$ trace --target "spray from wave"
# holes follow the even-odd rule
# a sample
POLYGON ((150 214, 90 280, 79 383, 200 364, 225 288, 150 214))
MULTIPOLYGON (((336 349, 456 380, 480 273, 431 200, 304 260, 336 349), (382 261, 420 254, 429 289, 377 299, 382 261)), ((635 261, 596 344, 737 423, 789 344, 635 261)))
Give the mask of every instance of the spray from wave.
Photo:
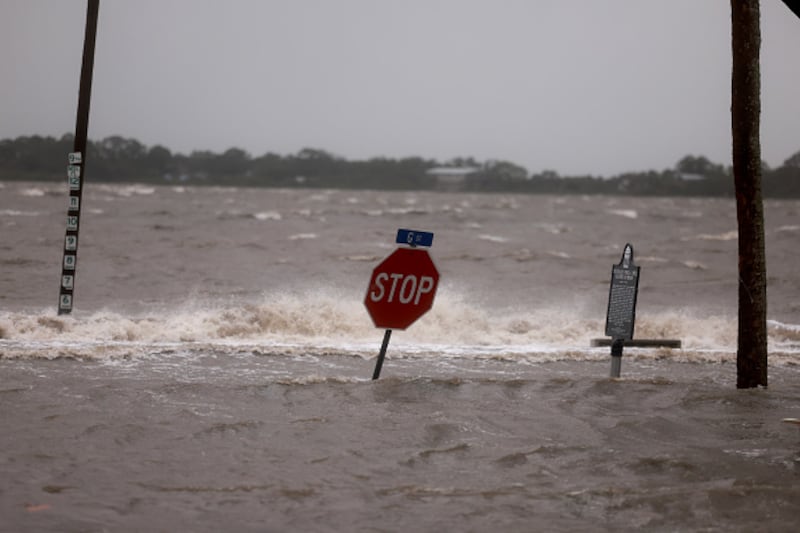
MULTIPOLYGON (((206 301, 188 301, 169 308, 159 308, 137 316, 109 309, 93 313, 56 316, 54 310, 0 313, 0 358, 34 357, 39 358, 71 357, 93 359, 140 356, 149 353, 190 349, 324 355, 330 353, 373 357, 378 347, 382 333, 374 327, 360 299, 352 295, 321 289, 307 294, 279 293, 265 294, 254 302, 206 301)), ((542 360, 564 357, 575 358, 605 354, 606 350, 589 348, 591 338, 603 337, 604 318, 578 305, 497 311, 486 308, 444 290, 431 311, 406 331, 397 331, 392 341, 393 354, 408 357, 435 354, 463 357, 487 357, 516 359, 535 356, 542 360)), ((643 313, 637 318, 636 337, 681 339, 682 349, 648 351, 652 356, 719 361, 728 361, 735 357, 736 323, 733 317, 699 315, 688 309, 653 314, 643 313)), ((789 363, 796 361, 800 351, 800 327, 769 321, 770 349, 789 363)))

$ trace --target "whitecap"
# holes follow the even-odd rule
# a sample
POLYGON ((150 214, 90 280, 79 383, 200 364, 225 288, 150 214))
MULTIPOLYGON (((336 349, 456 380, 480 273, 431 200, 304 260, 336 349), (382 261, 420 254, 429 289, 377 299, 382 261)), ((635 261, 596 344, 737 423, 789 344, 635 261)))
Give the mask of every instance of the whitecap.
POLYGON ((10 209, 4 209, 0 211, 0 216, 37 216, 41 213, 34 211, 22 211, 10 209))
POLYGON ((634 219, 638 218, 638 211, 631 209, 614 209, 606 211, 610 214, 621 216, 627 218, 634 219))
POLYGON ((635 259, 640 262, 664 263, 668 262, 668 259, 656 256, 640 256, 635 259))
POLYGON ((505 243, 509 241, 509 239, 501 236, 497 236, 488 234, 481 234, 477 236, 478 239, 496 243, 505 243))
POLYGON ((547 251, 548 255, 558 258, 565 259, 570 259, 571 257, 570 255, 564 252, 556 251, 547 251))
POLYGON ((309 240, 318 238, 318 235, 314 233, 298 233, 300 234, 295 234, 288 237, 288 239, 293 241, 296 240, 309 240))
POLYGON ((700 262, 691 260, 686 260, 688 261, 683 261, 682 264, 688 268, 695 270, 707 270, 707 266, 700 262))
POLYGON ((728 241, 738 239, 738 230, 733 230, 724 233, 716 234, 699 234, 694 237, 694 239, 699 240, 728 241))
POLYGON ((390 208, 386 210, 389 214, 398 215, 402 215, 417 214, 422 215, 429 214, 429 210, 417 207, 396 207, 394 208, 390 208))
POLYGON ((139 185, 131 185, 122 187, 115 191, 118 196, 129 197, 135 195, 150 195, 154 194, 156 189, 154 187, 150 187, 139 185))
POLYGON ((256 219, 261 221, 272 220, 282 220, 282 216, 279 212, 275 211, 266 211, 264 212, 256 213, 252 216, 256 219))
POLYGON ((345 260, 359 262, 371 262, 378 261, 381 257, 374 255, 350 255, 344 257, 345 260))

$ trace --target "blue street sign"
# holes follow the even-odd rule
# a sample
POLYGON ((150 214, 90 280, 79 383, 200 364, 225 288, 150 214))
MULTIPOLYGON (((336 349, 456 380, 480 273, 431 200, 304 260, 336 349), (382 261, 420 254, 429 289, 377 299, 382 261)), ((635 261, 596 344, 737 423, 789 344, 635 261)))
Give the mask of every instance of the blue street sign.
POLYGON ((396 243, 401 244, 406 244, 412 246, 418 246, 431 247, 432 245, 434 234, 430 232, 426 232, 403 229, 398 229, 396 240, 396 243))

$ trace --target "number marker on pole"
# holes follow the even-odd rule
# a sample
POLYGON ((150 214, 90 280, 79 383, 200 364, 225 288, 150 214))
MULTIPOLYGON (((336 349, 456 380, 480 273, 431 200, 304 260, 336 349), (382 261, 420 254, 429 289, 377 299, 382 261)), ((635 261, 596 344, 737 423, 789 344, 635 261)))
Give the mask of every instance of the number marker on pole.
POLYGON ((96 34, 99 5, 99 0, 88 0, 82 65, 80 79, 79 96, 73 152, 68 154, 67 176, 69 195, 66 229, 63 254, 61 280, 59 290, 58 315, 72 312, 74 300, 74 279, 77 263, 78 238, 81 201, 83 189, 87 141, 88 124, 96 34))

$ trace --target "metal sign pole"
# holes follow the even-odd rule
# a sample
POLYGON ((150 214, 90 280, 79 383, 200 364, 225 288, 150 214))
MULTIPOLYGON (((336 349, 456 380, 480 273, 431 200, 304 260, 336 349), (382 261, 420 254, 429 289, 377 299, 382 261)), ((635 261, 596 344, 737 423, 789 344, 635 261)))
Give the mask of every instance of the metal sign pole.
POLYGON ((74 303, 73 296, 77 259, 78 235, 80 224, 80 212, 86 159, 87 135, 97 25, 99 6, 99 0, 88 0, 83 54, 80 81, 79 96, 73 152, 69 154, 67 172, 69 191, 69 199, 62 265, 58 310, 59 315, 71 312, 74 303))
MULTIPOLYGON (((419 246, 430 247, 433 243, 433 233, 422 231, 414 231, 406 229, 398 229, 395 240, 396 244, 405 244, 412 248, 419 246)), ((421 276, 417 286, 417 277, 411 276, 413 286, 409 293, 405 296, 407 299, 406 303, 413 301, 417 304, 424 293, 426 295, 434 293, 439 275, 435 271, 436 277, 421 276)), ((386 351, 389 347, 389 340, 392 336, 392 327, 403 329, 408 325, 393 323, 386 324, 381 322, 380 326, 388 326, 384 332, 380 352, 371 378, 375 380, 380 377, 384 359, 386 358, 386 351)), ((370 298, 370 293, 368 289, 365 303, 373 316, 373 321, 378 322, 369 306, 370 298)), ((372 302, 383 299, 384 291, 383 285, 380 285, 379 294, 372 302)), ((403 302, 405 282, 400 286, 399 301, 403 302)), ((394 278, 395 285, 392 284, 390 300, 394 294, 398 278, 394 278)), ((382 273, 378 276, 385 276, 384 280, 388 280, 388 274, 382 273)), ((402 277, 402 274, 393 274, 392 276, 402 277)), ((412 317, 412 321, 419 317, 412 317)), ((400 248, 394 252, 400 252, 400 248)), ((430 302, 427 307, 430 308, 430 302)))
POLYGON ((385 332, 379 355, 376 364, 372 378, 373 380, 377 380, 380 376, 381 371, 385 356, 389 343, 392 331, 391 329, 387 329, 385 332))
POLYGON ((613 340, 611 347, 611 368, 610 377, 615 378, 619 378, 621 374, 621 366, 624 343, 624 339, 619 338, 613 340))

